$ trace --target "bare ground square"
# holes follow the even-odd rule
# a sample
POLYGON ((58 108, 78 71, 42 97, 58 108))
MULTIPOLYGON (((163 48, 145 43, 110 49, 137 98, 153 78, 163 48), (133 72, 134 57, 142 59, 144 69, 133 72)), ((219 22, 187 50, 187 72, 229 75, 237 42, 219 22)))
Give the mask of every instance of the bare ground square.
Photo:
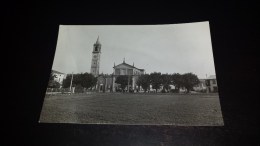
POLYGON ((224 126, 218 94, 144 94, 100 93, 96 93, 94 94, 85 94, 63 95, 46 95, 40 119, 40 122, 45 123, 69 123, 92 124, 108 124, 151 125, 165 125, 188 126, 224 126))

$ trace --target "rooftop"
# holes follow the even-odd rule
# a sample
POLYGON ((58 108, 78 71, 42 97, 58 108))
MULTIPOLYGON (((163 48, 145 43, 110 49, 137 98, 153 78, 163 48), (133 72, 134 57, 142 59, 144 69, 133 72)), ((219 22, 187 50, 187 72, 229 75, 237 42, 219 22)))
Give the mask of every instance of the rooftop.
POLYGON ((52 70, 53 73, 60 74, 64 74, 66 73, 62 73, 58 71, 54 70, 52 70))
POLYGON ((206 79, 216 79, 216 75, 211 75, 206 79))
POLYGON ((120 65, 125 65, 130 67, 133 68, 143 71, 144 71, 144 69, 140 69, 135 67, 135 66, 125 63, 125 60, 124 62, 113 67, 114 68, 115 68, 120 65))

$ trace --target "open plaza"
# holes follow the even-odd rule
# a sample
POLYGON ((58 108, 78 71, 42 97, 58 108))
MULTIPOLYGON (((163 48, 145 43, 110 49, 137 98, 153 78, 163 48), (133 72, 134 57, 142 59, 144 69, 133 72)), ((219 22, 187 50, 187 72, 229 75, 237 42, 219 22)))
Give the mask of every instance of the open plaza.
POLYGON ((53 95, 46 95, 40 119, 40 122, 45 123, 68 123, 91 124, 123 124, 132 125, 130 124, 139 125, 165 125, 188 126, 224 126, 218 94, 211 93, 209 94, 164 94, 160 93, 156 94, 150 93, 151 94, 139 93, 136 94, 132 93, 93 93, 91 94, 53 95))

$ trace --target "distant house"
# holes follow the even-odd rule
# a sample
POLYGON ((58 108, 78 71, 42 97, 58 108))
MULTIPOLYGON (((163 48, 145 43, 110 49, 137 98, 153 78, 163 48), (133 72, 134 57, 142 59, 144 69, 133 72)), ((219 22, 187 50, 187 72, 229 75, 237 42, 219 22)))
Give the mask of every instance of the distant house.
POLYGON ((197 85, 193 87, 194 91, 203 92, 207 90, 206 81, 206 79, 199 79, 200 83, 197 85))
POLYGON ((218 88, 217 84, 216 75, 213 75, 209 76, 206 80, 207 91, 208 93, 213 92, 218 92, 218 88))
POLYGON ((54 80, 58 82, 62 85, 63 81, 66 77, 66 74, 64 73, 59 72, 55 70, 52 70, 53 75, 55 75, 54 80))

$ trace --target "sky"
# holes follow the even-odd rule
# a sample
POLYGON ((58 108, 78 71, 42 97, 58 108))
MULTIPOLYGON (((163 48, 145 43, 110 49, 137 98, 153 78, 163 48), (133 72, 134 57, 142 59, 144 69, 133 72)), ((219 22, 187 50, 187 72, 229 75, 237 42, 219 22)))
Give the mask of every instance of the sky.
POLYGON ((99 35, 99 39, 101 46, 100 73, 109 74, 113 73, 113 66, 122 63, 125 57, 125 62, 131 65, 134 63, 135 67, 145 70, 146 73, 157 72, 173 74, 171 73, 186 73, 191 72, 195 74, 200 78, 205 78, 210 75, 215 75, 215 70, 213 57, 211 40, 209 22, 201 22, 177 24, 153 25, 60 25, 55 56, 52 68, 57 71, 65 73, 81 73, 90 72, 93 46, 99 35))

